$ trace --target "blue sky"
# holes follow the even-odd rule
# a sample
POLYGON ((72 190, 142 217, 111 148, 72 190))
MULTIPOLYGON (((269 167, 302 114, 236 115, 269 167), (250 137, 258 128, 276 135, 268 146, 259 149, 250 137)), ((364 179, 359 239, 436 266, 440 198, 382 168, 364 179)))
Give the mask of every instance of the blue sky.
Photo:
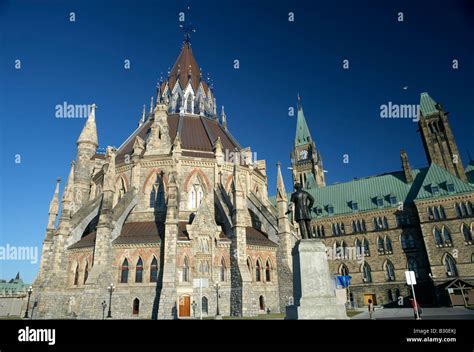
MULTIPOLYGON (((474 27, 474 8, 471 1, 257 1, 179 1, 0 1, 1 54, 0 97, 0 246, 37 246, 40 251, 47 221, 48 206, 58 175, 66 180, 70 161, 75 158, 77 139, 85 119, 55 119, 55 106, 66 101, 72 104, 98 104, 96 113, 100 147, 120 144, 136 127, 144 102, 148 105, 157 81, 173 64, 180 50, 183 35, 178 26, 178 13, 190 5, 192 22, 198 30, 191 39, 194 54, 205 75, 211 73, 218 105, 225 105, 230 130, 243 146, 250 145, 259 158, 267 160, 270 195, 275 193, 276 162, 281 159, 288 191, 291 187, 289 155, 294 137, 296 118, 288 117, 288 108, 296 105, 296 94, 300 92, 307 121, 323 159, 328 184, 400 169, 399 150, 404 147, 414 168, 427 164, 416 124, 409 119, 380 119, 380 106, 390 101, 397 104, 418 104, 420 92, 427 91, 450 112, 451 125, 465 164, 468 162, 466 149, 474 155, 473 129, 474 27), (125 70, 122 65, 127 58, 131 61, 131 70, 125 70), (452 59, 459 59, 459 70, 452 70, 452 59), (343 59, 349 60, 349 70, 342 70, 343 59), (404 13, 404 22, 397 22, 398 12, 404 13), (70 11, 75 13, 76 22, 69 22, 70 11), (349 154, 349 164, 343 164, 343 154, 349 154), (288 12, 293 12, 295 21, 288 22, 288 12), (14 163, 16 154, 21 155, 21 164, 14 163), (233 64, 237 58, 241 67, 236 71, 233 64), (21 60, 21 69, 15 69, 16 59, 21 60)), ((39 264, 12 260, 0 262, 0 278, 9 279, 19 270, 27 282, 33 280, 39 264)))

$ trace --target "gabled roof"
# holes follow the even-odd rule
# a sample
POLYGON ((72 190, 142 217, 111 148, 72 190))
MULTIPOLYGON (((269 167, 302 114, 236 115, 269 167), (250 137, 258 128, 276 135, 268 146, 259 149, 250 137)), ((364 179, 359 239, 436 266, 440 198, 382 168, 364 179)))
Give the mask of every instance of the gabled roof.
POLYGON ((422 183, 416 196, 415 200, 430 198, 435 198, 452 195, 453 193, 457 194, 461 193, 472 192, 474 191, 474 187, 454 176, 445 169, 439 166, 435 163, 432 163, 428 169, 422 183), (435 195, 432 192, 431 186, 438 186, 439 190, 439 193, 435 195), (454 185, 454 192, 449 192, 447 188, 448 183, 454 185))
POLYGON ((438 112, 438 110, 436 107, 437 103, 431 98, 427 92, 423 92, 422 94, 421 92, 420 103, 420 110, 423 116, 425 116, 438 112))

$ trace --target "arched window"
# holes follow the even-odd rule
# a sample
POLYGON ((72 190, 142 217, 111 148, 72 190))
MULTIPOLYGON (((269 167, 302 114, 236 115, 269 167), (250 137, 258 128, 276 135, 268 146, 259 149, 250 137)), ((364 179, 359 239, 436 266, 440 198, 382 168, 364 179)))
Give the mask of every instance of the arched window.
POLYGON ((385 229, 388 229, 389 228, 388 221, 386 217, 384 217, 383 220, 383 225, 385 229))
POLYGON ((359 257, 363 255, 363 251, 364 251, 362 244, 362 242, 358 239, 357 238, 355 242, 356 252, 356 256, 359 257))
POLYGON ((76 286, 78 285, 79 273, 79 266, 77 263, 74 275, 74 279, 73 283, 75 287, 76 286))
POLYGON ((389 252, 393 252, 393 249, 391 240, 387 235, 385 238, 385 249, 389 252))
POLYGON ((455 203, 455 209, 457 217, 462 217, 461 209, 459 204, 457 203, 455 203))
POLYGON ((256 281, 259 282, 261 281, 261 267, 260 260, 257 260, 256 265, 255 276, 256 274, 256 281))
POLYGON ((342 264, 341 265, 339 271, 340 275, 347 276, 349 275, 349 271, 346 265, 342 264))
POLYGON ((160 209, 161 208, 165 205, 165 201, 164 186, 162 178, 157 173, 154 184, 153 183, 150 195, 150 208, 156 208, 160 209))
POLYGON ((436 220, 440 219, 441 215, 440 217, 440 213, 438 207, 434 207, 434 219, 436 220))
POLYGON ((189 258, 185 257, 183 262, 182 275, 182 281, 185 282, 189 282, 189 264, 188 259, 189 258))
POLYGON ((192 96, 193 95, 189 94, 186 101, 186 112, 190 114, 194 113, 193 112, 193 101, 192 96))
POLYGON ((434 219, 434 215, 433 210, 430 206, 428 209, 428 216, 430 220, 433 220, 434 219))
POLYGON ((135 298, 133 301, 132 315, 139 315, 140 302, 138 298, 135 298))
POLYGON ((203 188, 197 178, 196 179, 189 192, 189 199, 188 201, 189 209, 197 209, 199 206, 204 196, 203 188))
POLYGON ((444 242, 442 236, 441 237, 441 232, 438 227, 434 227, 433 230, 433 234, 435 239, 435 243, 438 245, 443 245, 444 242))
POLYGON ((127 283, 128 281, 128 277, 129 267, 128 260, 125 258, 122 264, 121 269, 121 283, 127 283))
POLYGON ((384 245, 384 240, 380 237, 378 237, 377 240, 377 246, 379 251, 382 252, 385 250, 384 245))
POLYGON ((452 242, 451 236, 449 230, 446 226, 443 226, 442 231, 443 237, 445 242, 449 243, 452 242))
POLYGON ((446 254, 444 258, 444 260, 445 270, 448 277, 455 277, 459 274, 457 274, 457 269, 456 264, 454 259, 450 254, 446 254))
POLYGON ((220 281, 222 282, 226 281, 226 269, 225 262, 224 258, 221 259, 220 274, 220 281))
POLYGON ((443 206, 439 206, 439 210, 441 219, 446 219, 446 214, 443 206))
POLYGON ((84 272, 84 278, 83 282, 85 285, 88 277, 88 264, 86 261, 86 264, 84 272))
POLYGON ((362 267, 362 269, 363 281, 366 283, 371 283, 372 281, 371 271, 370 266, 366 263, 364 263, 362 267))
POLYGON ((201 301, 202 307, 202 313, 206 315, 208 315, 208 301, 207 297, 203 296, 202 299, 202 303, 201 301))
POLYGON ((370 254, 370 248, 368 240, 364 238, 363 240, 364 250, 364 255, 365 255, 369 256, 370 254))
POLYGON ((150 266, 150 282, 157 282, 158 276, 158 265, 156 257, 153 257, 153 259, 150 266))
POLYGON ((269 259, 267 259, 265 269, 265 281, 270 282, 271 280, 271 267, 269 259))
POLYGON ((392 262, 387 260, 385 263, 385 269, 386 281, 394 281, 395 279, 395 272, 392 262))
POLYGON ((344 239, 341 243, 342 250, 341 248, 342 254, 342 258, 344 258, 348 257, 348 253, 346 241, 345 243, 344 239))
POLYGON ((177 95, 177 96, 175 108, 175 112, 179 113, 180 111, 181 106, 182 108, 182 99, 180 94, 177 95))
POLYGON ((418 267, 418 264, 416 260, 413 258, 409 258, 408 261, 408 270, 410 271, 414 271, 416 279, 417 278, 419 277, 418 267))
POLYGON ((141 257, 139 257, 139 258, 136 265, 136 269, 135 282, 137 283, 141 283, 143 280, 143 262, 141 257))
POLYGON ((466 242, 472 242, 472 232, 467 225, 463 223, 461 226, 461 228, 464 238, 466 242))

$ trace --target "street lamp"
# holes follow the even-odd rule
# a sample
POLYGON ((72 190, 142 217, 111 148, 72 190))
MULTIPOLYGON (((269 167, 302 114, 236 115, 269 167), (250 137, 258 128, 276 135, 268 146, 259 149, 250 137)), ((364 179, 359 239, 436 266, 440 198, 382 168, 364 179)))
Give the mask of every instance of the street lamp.
POLYGON ((107 318, 112 318, 111 310, 112 294, 115 288, 112 282, 108 287, 109 295, 110 293, 109 300, 109 306, 107 318))
POLYGON ((29 308, 30 298, 33 291, 33 289, 31 285, 28 289, 27 294, 28 292, 28 297, 26 309, 24 317, 25 319, 29 318, 29 308))
POLYGON ((107 304, 105 300, 102 302, 103 317, 102 320, 106 319, 105 318, 105 311, 107 307, 107 304))
POLYGON ((219 296, 219 290, 221 287, 221 286, 219 282, 220 281, 216 281, 214 285, 215 290, 216 288, 217 303, 216 310, 216 314, 215 319, 217 320, 221 320, 222 318, 221 314, 220 316, 219 303, 220 294, 219 296))

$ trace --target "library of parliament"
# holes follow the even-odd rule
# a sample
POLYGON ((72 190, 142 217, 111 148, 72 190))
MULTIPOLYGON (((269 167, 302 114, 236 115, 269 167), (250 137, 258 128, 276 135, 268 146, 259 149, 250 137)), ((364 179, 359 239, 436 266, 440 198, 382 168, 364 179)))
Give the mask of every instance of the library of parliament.
MULTIPOLYGON (((189 37, 185 37, 180 53, 168 75, 157 86, 156 98, 138 120, 138 126, 118 148, 108 147, 105 154, 98 152, 98 135, 94 105, 77 141, 77 157, 72 163, 60 198, 59 178, 50 204, 39 272, 33 285, 37 319, 62 318, 101 319, 111 297, 113 319, 169 319, 191 317, 202 310, 204 315, 215 316, 218 305, 220 315, 249 317, 268 312, 283 313, 293 296, 292 250, 299 238, 298 226, 287 213, 292 186, 285 188, 280 165, 276 175, 268 175, 265 160, 253 160, 251 148, 242 146, 231 134, 224 109, 218 109, 212 85, 203 76, 192 51, 189 37), (268 191, 268 177, 277 177, 277 189, 268 191), (231 162, 227 155, 236 156, 231 162)), ((312 211, 312 236, 322 239, 331 255, 328 260, 332 275, 351 275, 347 297, 352 306, 363 307, 370 298, 377 305, 396 305, 398 298, 411 296, 404 272, 411 269, 417 276, 417 297, 422 305, 448 305, 449 301, 474 299, 472 289, 469 295, 461 294, 463 288, 474 285, 474 161, 464 167, 444 107, 427 93, 421 93, 419 128, 428 163, 427 168, 410 168, 409 157, 402 149, 400 170, 332 185, 325 185, 323 156, 315 146, 299 100, 293 150, 291 154, 293 181, 301 184, 316 199, 312 211)))

